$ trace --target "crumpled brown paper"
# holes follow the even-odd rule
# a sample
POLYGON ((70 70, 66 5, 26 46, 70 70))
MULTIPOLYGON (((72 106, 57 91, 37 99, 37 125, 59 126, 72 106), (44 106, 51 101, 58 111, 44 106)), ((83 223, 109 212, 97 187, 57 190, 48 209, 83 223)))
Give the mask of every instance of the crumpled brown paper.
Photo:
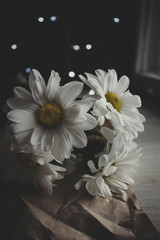
POLYGON ((90 196, 84 188, 79 191, 74 190, 71 184, 72 177, 70 176, 55 189, 54 192, 50 197, 33 189, 27 188, 23 186, 18 186, 9 184, 1 184, 0 211, 0 239, 3 240, 81 240, 110 240, 114 239, 125 240, 137 239, 142 240, 159 240, 159 234, 141 208, 130 185, 126 193, 122 196, 116 194, 111 197, 105 199, 98 196, 94 197, 90 196))

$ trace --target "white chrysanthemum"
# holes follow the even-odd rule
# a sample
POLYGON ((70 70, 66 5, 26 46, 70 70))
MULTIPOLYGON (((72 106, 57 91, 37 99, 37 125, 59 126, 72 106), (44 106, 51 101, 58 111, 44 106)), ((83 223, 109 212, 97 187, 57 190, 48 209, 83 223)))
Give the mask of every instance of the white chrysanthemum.
POLYGON ((63 178, 57 171, 65 171, 65 169, 59 166, 49 163, 53 159, 53 155, 49 152, 44 153, 40 153, 40 155, 35 155, 28 153, 20 152, 20 149, 18 147, 14 148, 15 152, 9 150, 14 140, 11 135, 5 132, 1 131, 0 134, 0 150, 1 154, 0 161, 0 176, 3 181, 10 182, 16 182, 27 185, 32 183, 36 188, 41 189, 48 194, 52 194, 54 184, 52 183, 63 178))
POLYGON ((61 161, 70 157, 72 147, 82 148, 86 146, 87 142, 87 138, 83 130, 89 130, 95 127, 97 123, 94 117, 87 113, 91 106, 90 101, 75 101, 75 100, 83 89, 83 85, 81 82, 75 81, 68 83, 63 86, 60 86, 60 79, 59 74, 52 70, 47 86, 44 80, 37 70, 32 70, 29 79, 29 84, 31 93, 22 87, 16 87, 14 90, 14 98, 9 99, 7 102, 8 106, 12 109, 7 115, 8 119, 12 121, 11 130, 14 134, 16 140, 20 146, 25 146, 29 143, 34 146, 39 145, 43 151, 47 151, 51 150, 56 160, 61 161))
POLYGON ((81 80, 94 90, 95 94, 94 96, 88 96, 88 100, 89 99, 93 98, 94 103, 95 102, 93 110, 93 115, 97 116, 99 124, 102 126, 105 122, 105 118, 111 121, 114 128, 123 132, 129 132, 132 138, 137 137, 137 132, 143 131, 144 129, 142 122, 146 121, 145 120, 144 116, 136 109, 141 106, 141 101, 139 95, 133 95, 127 90, 129 85, 129 78, 126 76, 122 76, 118 82, 117 77, 116 70, 109 70, 108 73, 100 69, 95 71, 97 76, 87 73, 86 72, 87 79, 81 75, 79 76, 81 80))
POLYGON ((122 142, 122 135, 117 135, 114 140, 113 147, 109 153, 110 154, 103 154, 99 157, 98 162, 98 168, 96 168, 94 163, 92 160, 88 161, 88 165, 92 173, 92 175, 87 174, 83 175, 81 180, 76 183, 75 187, 78 191, 85 183, 85 187, 91 196, 99 195, 102 197, 106 197, 111 196, 111 192, 114 192, 120 194, 124 192, 128 188, 128 184, 134 184, 133 176, 133 172, 134 174, 138 165, 138 160, 141 156, 140 149, 136 150, 135 149, 131 150, 127 145, 126 149, 125 146, 122 142))
MULTIPOLYGON (((124 148, 126 152, 132 151, 132 150, 137 148, 138 145, 133 140, 130 136, 130 135, 125 132, 125 133, 118 131, 116 131, 112 129, 105 127, 101 127, 100 131, 101 133, 107 141, 106 147, 104 148, 103 153, 107 153, 108 155, 109 151, 111 155, 113 153, 116 151, 120 151, 117 149, 124 148), (119 141, 117 140, 115 141, 116 138, 120 140, 119 141)), ((101 154, 102 153, 98 154, 101 155, 101 154)))

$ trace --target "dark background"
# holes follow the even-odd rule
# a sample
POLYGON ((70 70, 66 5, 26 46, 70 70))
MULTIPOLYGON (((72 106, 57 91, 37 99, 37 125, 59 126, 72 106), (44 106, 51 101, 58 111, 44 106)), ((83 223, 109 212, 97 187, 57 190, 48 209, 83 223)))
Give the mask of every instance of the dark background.
POLYGON ((48 78, 52 69, 59 72, 62 77, 62 83, 72 80, 68 78, 68 73, 71 69, 75 71, 76 75, 80 73, 82 74, 86 71, 94 73, 94 69, 101 68, 106 69, 111 68, 115 68, 119 75, 126 74, 131 75, 133 65, 135 56, 135 45, 137 30, 137 24, 139 12, 139 1, 121 0, 95 0, 61 0, 29 1, 24 0, 22 1, 10 1, 5 3, 3 9, 4 14, 2 35, 4 56, 3 63, 4 65, 2 69, 4 78, 9 78, 21 72, 28 77, 25 71, 26 67, 35 68, 40 71, 44 78, 48 78), (80 51, 74 51, 71 46, 75 44, 80 44, 80 51), (84 46, 88 43, 94 44, 92 50, 86 50, 84 46), (58 19, 54 22, 50 22, 50 17, 54 15, 58 19), (18 46, 16 50, 11 50, 11 45, 15 43, 18 46), (114 17, 118 17, 121 21, 116 24, 113 20, 114 17), (44 23, 37 22, 40 16, 44 17, 44 23))

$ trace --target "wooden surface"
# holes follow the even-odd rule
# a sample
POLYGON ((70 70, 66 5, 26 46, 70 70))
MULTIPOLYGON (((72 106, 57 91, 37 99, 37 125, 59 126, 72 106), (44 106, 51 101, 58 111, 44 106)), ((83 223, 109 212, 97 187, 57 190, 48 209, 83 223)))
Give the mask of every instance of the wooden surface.
POLYGON ((135 183, 134 190, 141 206, 152 222, 158 231, 160 232, 160 106, 155 106, 156 101, 151 103, 147 102, 139 111, 146 117, 146 121, 144 125, 146 130, 142 133, 140 133, 138 138, 136 141, 139 145, 139 147, 142 147, 142 151, 143 155, 140 161, 140 166, 139 166, 137 175, 135 179, 135 183))

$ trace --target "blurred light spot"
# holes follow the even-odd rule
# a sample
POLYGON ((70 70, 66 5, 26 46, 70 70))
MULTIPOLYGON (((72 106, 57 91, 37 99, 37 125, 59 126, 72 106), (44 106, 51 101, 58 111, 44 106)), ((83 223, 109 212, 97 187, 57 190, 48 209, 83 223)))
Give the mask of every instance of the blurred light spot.
POLYGON ((57 17, 55 16, 51 16, 50 19, 52 22, 56 21, 57 17))
POLYGON ((38 20, 40 22, 44 22, 44 18, 43 17, 39 17, 38 20))
POLYGON ((78 45, 73 45, 73 49, 76 51, 79 51, 80 50, 80 46, 78 45))
POLYGON ((28 67, 25 69, 26 73, 30 73, 31 72, 31 68, 28 67))
POLYGON ((70 71, 68 75, 70 75, 68 76, 72 78, 75 77, 75 72, 74 71, 70 71))
POLYGON ((18 46, 16 45, 18 44, 13 44, 12 46, 11 44, 11 49, 14 50, 16 50, 18 46))
POLYGON ((86 47, 87 50, 91 50, 92 49, 92 45, 91 44, 87 44, 86 47))
POLYGON ((94 95, 95 93, 95 92, 92 88, 89 92, 89 95, 94 95))
POLYGON ((113 20, 115 23, 119 23, 120 21, 121 20, 117 17, 113 18, 113 20))
POLYGON ((147 89, 147 91, 149 94, 153 94, 154 90, 153 92, 153 87, 152 89, 151 87, 147 89))

